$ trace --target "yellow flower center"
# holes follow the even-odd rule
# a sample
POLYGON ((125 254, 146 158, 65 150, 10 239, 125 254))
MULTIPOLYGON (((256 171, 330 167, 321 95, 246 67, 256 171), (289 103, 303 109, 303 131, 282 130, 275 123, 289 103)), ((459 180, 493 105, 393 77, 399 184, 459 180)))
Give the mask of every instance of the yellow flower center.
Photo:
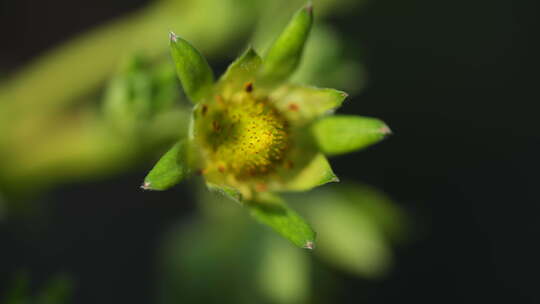
POLYGON ((246 91, 240 92, 232 96, 228 101, 218 96, 212 105, 202 105, 200 109, 202 134, 205 138, 204 142, 209 150, 208 156, 211 160, 209 166, 224 174, 230 173, 240 180, 251 177, 264 175, 272 171, 277 164, 281 163, 288 146, 288 128, 286 120, 268 100, 255 98, 251 93, 251 86, 249 83, 246 91))

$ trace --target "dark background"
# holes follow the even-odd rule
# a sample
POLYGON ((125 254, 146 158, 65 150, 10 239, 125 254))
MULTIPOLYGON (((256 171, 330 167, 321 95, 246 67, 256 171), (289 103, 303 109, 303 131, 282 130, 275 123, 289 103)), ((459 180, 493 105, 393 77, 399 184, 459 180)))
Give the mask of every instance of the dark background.
MULTIPOLYGON (((536 182, 538 178, 540 145, 537 125, 538 79, 536 67, 538 50, 531 45, 539 36, 532 29, 538 22, 539 1, 481 0, 466 1, 400 0, 373 0, 363 10, 333 17, 330 21, 348 41, 350 53, 359 47, 371 78, 367 88, 343 107, 343 112, 379 117, 388 122, 395 134, 385 142, 363 152, 333 160, 335 171, 343 180, 356 179, 383 189, 414 216, 416 236, 409 245, 399 249, 395 268, 385 280, 372 282, 341 276, 342 284, 347 286, 346 293, 337 296, 336 303, 395 303, 399 302, 432 303, 540 303, 537 259, 540 253, 536 246, 540 229, 536 182)), ((50 193, 37 202, 49 215, 37 222, 11 220, 0 222, 0 294, 18 269, 29 269, 33 284, 38 285, 60 270, 74 275, 76 287, 73 303, 152 303, 154 291, 154 263, 160 236, 176 219, 187 216, 194 206, 186 186, 162 193, 144 193, 136 188, 144 174, 143 170, 99 182, 69 185, 50 193)), ((83 30, 143 5, 145 1, 59 1, 2 0, 1 5, 0 31, 1 39, 0 67, 6 72, 26 63, 35 55, 83 30)))

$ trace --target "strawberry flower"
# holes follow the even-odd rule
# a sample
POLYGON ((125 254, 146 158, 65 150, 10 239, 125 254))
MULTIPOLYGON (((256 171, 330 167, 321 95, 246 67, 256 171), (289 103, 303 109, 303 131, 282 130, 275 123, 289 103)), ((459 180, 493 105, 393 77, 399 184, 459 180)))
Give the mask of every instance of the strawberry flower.
POLYGON ((348 95, 341 91, 289 83, 287 80, 297 67, 313 21, 312 6, 308 5, 298 11, 262 59, 251 47, 230 65, 226 72, 216 81, 206 60, 191 44, 170 32, 170 50, 185 94, 194 105, 187 139, 183 138, 164 155, 146 177, 142 188, 150 190, 166 190, 191 175, 201 175, 209 189, 222 193, 246 206, 257 220, 269 226, 300 247, 314 249, 315 234, 308 224, 279 197, 277 192, 306 191, 329 182, 339 182, 326 157, 352 152, 378 142, 391 132, 389 128, 379 119, 348 115, 332 115, 348 95))

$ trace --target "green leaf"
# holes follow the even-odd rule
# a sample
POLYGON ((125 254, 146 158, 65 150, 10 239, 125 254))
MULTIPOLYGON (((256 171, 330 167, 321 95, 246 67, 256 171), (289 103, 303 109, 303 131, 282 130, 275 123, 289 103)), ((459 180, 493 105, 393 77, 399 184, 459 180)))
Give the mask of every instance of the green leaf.
POLYGON ((328 88, 320 88, 308 86, 296 85, 283 85, 273 91, 270 96, 274 103, 289 120, 292 124, 301 125, 306 123, 341 106, 341 105, 348 95, 344 92, 328 88))
POLYGON ((315 233, 308 223, 293 210, 286 205, 280 198, 266 193, 266 195, 260 194, 257 199, 245 202, 245 206, 250 209, 250 214, 258 221, 270 227, 282 236, 290 241, 298 247, 309 249, 314 249, 315 243, 315 233))
POLYGON ((309 4, 297 12, 293 17, 285 29, 269 49, 264 59, 264 69, 262 75, 263 78, 271 82, 278 82, 287 79, 295 70, 300 62, 305 43, 308 37, 312 24, 313 19, 312 6, 309 4))
POLYGON ((208 189, 213 192, 218 193, 227 197, 237 202, 241 202, 242 200, 242 195, 238 190, 231 187, 220 185, 215 184, 207 182, 206 184, 208 189))
POLYGON ((262 63, 262 59, 260 57, 253 48, 249 47, 243 54, 232 63, 230 65, 219 81, 224 83, 231 82, 237 82, 243 84, 247 81, 253 80, 256 74, 262 63))
POLYGON ((163 155, 146 177, 142 186, 141 187, 145 190, 165 190, 177 184, 184 179, 184 178, 189 172, 186 160, 186 140, 181 140, 163 155))
POLYGON ((189 99, 194 103, 200 102, 211 95, 214 81, 213 73, 205 58, 201 54, 199 51, 186 41, 171 32, 170 35, 170 46, 171 54, 176 66, 176 70, 185 92, 189 99))
POLYGON ((378 119, 351 115, 336 115, 322 118, 314 123, 312 127, 312 133, 321 151, 327 155, 338 155, 350 152, 367 147, 380 141, 391 133, 390 129, 385 123, 378 119))

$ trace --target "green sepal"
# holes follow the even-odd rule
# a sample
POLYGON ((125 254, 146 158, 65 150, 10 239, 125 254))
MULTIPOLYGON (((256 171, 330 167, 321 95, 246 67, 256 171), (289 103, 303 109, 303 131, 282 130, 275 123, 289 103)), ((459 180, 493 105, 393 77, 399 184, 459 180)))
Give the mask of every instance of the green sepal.
POLYGON ((168 189, 182 181, 189 173, 189 167, 186 160, 187 149, 185 140, 181 140, 176 144, 162 156, 146 177, 141 188, 145 190, 164 190, 168 189))
POLYGON ((274 103, 289 120, 293 124, 299 125, 304 124, 320 116, 330 112, 341 106, 344 100, 348 97, 347 93, 337 90, 329 88, 319 88, 310 86, 294 85, 289 84, 278 87, 271 93, 270 97, 274 103))
POLYGON ((249 47, 246 51, 231 64, 223 76, 219 79, 218 86, 222 91, 226 91, 224 95, 229 95, 233 92, 242 89, 246 83, 253 83, 262 63, 262 59, 253 48, 249 47))
POLYGON ((380 119, 350 115, 336 115, 322 118, 314 123, 311 128, 313 136, 321 151, 327 155, 338 155, 350 152, 364 148, 379 142, 391 133, 389 127, 380 119))
POLYGON ((272 82, 279 82, 287 79, 296 69, 301 60, 303 49, 313 23, 313 14, 312 5, 308 4, 297 12, 275 42, 270 47, 264 58, 264 67, 262 73, 262 78, 267 81, 272 82))
POLYGON ((250 210, 250 214, 258 221, 263 224, 267 225, 283 237, 287 239, 300 248, 314 249, 315 245, 315 240, 316 234, 309 224, 299 215, 292 209, 288 207, 282 199, 274 195, 267 193, 260 193, 255 199, 245 202, 245 206, 250 210))
POLYGON ((242 202, 242 194, 236 189, 231 187, 220 185, 215 184, 208 182, 206 184, 208 189, 212 192, 214 192, 225 196, 237 202, 242 202))
POLYGON ((208 63, 202 54, 190 44, 188 42, 171 32, 170 35, 170 48, 172 57, 176 67, 177 74, 182 84, 185 94, 194 104, 202 101, 210 96, 212 92, 214 81, 213 73, 208 63))
MULTIPOLYGON (((285 192, 294 192, 307 191, 330 182, 339 182, 339 178, 334 173, 326 157, 321 153, 309 153, 299 150, 296 156, 292 155, 289 158, 296 161, 290 165, 295 167, 290 169, 286 168, 281 168, 277 171, 280 176, 280 182, 270 183, 269 187, 272 191, 285 192)), ((291 154, 296 154, 293 150, 291 154)))

